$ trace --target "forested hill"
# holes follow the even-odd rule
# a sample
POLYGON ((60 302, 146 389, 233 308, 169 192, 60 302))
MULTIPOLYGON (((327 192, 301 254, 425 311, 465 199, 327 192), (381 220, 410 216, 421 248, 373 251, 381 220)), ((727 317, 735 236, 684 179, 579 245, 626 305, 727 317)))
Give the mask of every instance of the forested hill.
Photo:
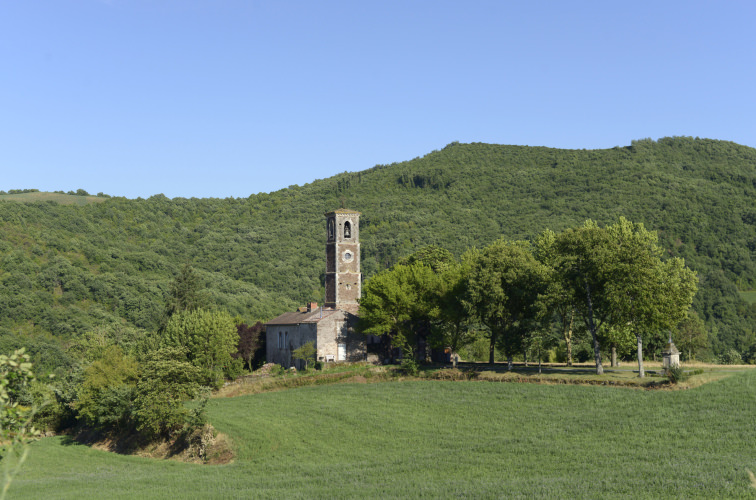
POLYGON ((470 246, 484 246, 500 236, 512 239, 531 238, 547 228, 558 231, 591 218, 604 225, 622 216, 659 232, 662 245, 698 272, 702 286, 694 305, 718 337, 715 348, 745 345, 748 335, 754 336, 756 313, 738 298, 736 285, 745 290, 756 286, 756 150, 729 142, 688 138, 633 141, 632 146, 601 150, 566 150, 537 147, 453 143, 416 160, 371 168, 244 199, 169 199, 161 195, 145 199, 108 198, 100 203, 63 205, 50 201, 32 202, 0 201, 0 326, 5 333, 47 333, 66 339, 103 323, 124 319, 130 326, 154 329, 162 312, 166 288, 184 262, 198 269, 210 300, 247 320, 266 319, 308 300, 323 300, 325 212, 342 205, 361 211, 362 266, 366 277, 428 243, 446 247, 458 255, 470 246))

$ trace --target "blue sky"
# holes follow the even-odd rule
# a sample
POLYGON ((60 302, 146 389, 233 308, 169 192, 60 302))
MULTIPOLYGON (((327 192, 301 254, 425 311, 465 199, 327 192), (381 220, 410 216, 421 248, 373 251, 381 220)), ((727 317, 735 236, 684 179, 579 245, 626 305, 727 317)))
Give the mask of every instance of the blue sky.
POLYGON ((756 2, 698 1, 379 1, 336 1, 0 0, 0 189, 76 190, 137 198, 162 193, 170 197, 242 197, 424 155, 453 141, 593 149, 628 145, 634 139, 681 135, 723 139, 756 148, 756 2))

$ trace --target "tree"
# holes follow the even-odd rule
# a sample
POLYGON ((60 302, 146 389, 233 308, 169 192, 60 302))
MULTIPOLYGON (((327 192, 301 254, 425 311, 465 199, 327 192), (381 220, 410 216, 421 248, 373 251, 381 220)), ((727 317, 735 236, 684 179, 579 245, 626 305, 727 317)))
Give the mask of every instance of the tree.
POLYGON ((576 313, 575 298, 570 289, 560 278, 556 268, 558 264, 558 256, 555 245, 556 241, 556 234, 552 231, 547 229, 534 241, 534 256, 548 268, 548 285, 542 300, 546 309, 545 314, 552 312, 556 317, 566 348, 566 366, 573 366, 573 347, 574 321, 576 313))
POLYGON ((203 307, 204 301, 200 294, 200 286, 199 279, 191 265, 185 264, 170 286, 168 295, 166 301, 162 329, 173 315, 179 312, 192 311, 203 307))
POLYGON ((93 362, 84 372, 84 379, 81 385, 78 399, 75 404, 79 417, 91 427, 108 432, 123 430, 129 427, 132 423, 132 407, 135 387, 139 378, 139 367, 135 359, 125 355, 120 347, 111 345, 104 350, 101 358, 93 362))
POLYGON ((306 343, 298 348, 292 351, 292 358, 303 361, 305 364, 305 370, 307 370, 309 362, 314 362, 315 360, 316 350, 314 346, 314 340, 306 343))
POLYGON ((557 236, 554 244, 560 259, 556 267, 559 277, 575 298, 577 308, 592 338, 597 375, 603 373, 600 350, 600 334, 603 326, 628 324, 636 338, 640 378, 644 376, 643 363, 643 338, 651 332, 669 329, 679 321, 689 307, 696 289, 696 277, 678 257, 662 262, 656 235, 645 230, 642 224, 635 224, 621 217, 616 224, 603 228, 588 220, 582 227, 568 230, 557 236))
POLYGON ((184 426, 190 413, 183 403, 195 397, 200 389, 201 369, 186 361, 186 353, 182 348, 165 347, 148 355, 144 363, 141 377, 137 385, 134 403, 134 412, 137 430, 147 437, 152 438, 168 435, 184 426))
POLYGON ((245 362, 250 370, 253 368, 252 361, 261 344, 262 335, 264 331, 264 325, 259 321, 254 325, 250 326, 246 324, 237 324, 237 330, 239 337, 237 345, 237 352, 235 356, 240 356, 245 362))
POLYGON ((434 344, 438 347, 448 347, 453 355, 453 362, 456 368, 456 354, 465 346, 475 341, 476 337, 475 332, 471 327, 470 323, 472 319, 464 306, 464 296, 467 283, 467 277, 472 265, 475 253, 471 251, 464 254, 461 263, 452 262, 446 266, 436 280, 435 301, 438 309, 437 320, 433 328, 434 344))
POLYGON ((21 348, 17 350, 10 356, 0 354, 0 450, 4 468, 4 479, 0 498, 4 498, 13 479, 27 458, 29 450, 28 443, 39 437, 39 432, 31 424, 35 409, 20 406, 18 400, 21 391, 28 385, 35 381, 29 356, 21 348))
POLYGON ((599 338, 601 327, 611 316, 613 306, 606 295, 606 288, 609 283, 609 277, 606 271, 606 264, 610 261, 611 249, 608 233, 589 219, 582 227, 569 229, 559 234, 555 239, 554 246, 556 253, 555 269, 559 280, 574 299, 575 308, 583 320, 591 338, 597 375, 603 374, 599 338))
POLYGON ((686 360, 694 360, 697 353, 707 348, 709 344, 708 337, 705 325, 703 321, 694 310, 688 310, 685 318, 676 326, 674 337, 679 348, 686 356, 686 360))
POLYGON ((547 285, 547 269, 534 258, 529 245, 525 242, 508 242, 501 239, 482 250, 476 257, 469 274, 466 285, 465 306, 489 331, 489 363, 493 364, 495 348, 499 344, 508 355, 510 370, 512 363, 512 354, 518 349, 523 336, 538 315, 539 308, 537 302, 540 295, 544 293, 547 285))
POLYGON ((622 356, 626 355, 630 352, 637 341, 632 329, 629 324, 608 324, 604 329, 602 333, 600 342, 604 345, 608 345, 611 350, 611 366, 614 367, 618 366, 617 357, 618 350, 622 356))
POLYGON ((365 334, 376 335, 388 335, 393 346, 401 348, 406 357, 414 357, 417 344, 416 332, 414 325, 437 314, 437 309, 431 298, 435 285, 436 276, 430 267, 419 263, 409 265, 397 265, 374 276, 365 284, 360 305, 360 315, 357 330, 365 334))
POLYGON ((643 341, 651 332, 670 331, 681 321, 690 307, 697 288, 697 278, 694 272, 688 269, 680 257, 662 261, 662 250, 657 244, 657 233, 647 231, 642 224, 630 222, 621 216, 618 222, 606 228, 611 241, 613 254, 605 264, 604 273, 611 278, 606 287, 607 298, 614 311, 615 323, 627 322, 636 336, 639 377, 645 377, 643 365, 643 341))
POLYGON ((187 358, 192 364, 205 370, 208 375, 214 370, 221 369, 226 370, 232 361, 231 355, 237 351, 238 335, 234 319, 226 311, 209 311, 201 309, 175 313, 169 320, 161 339, 161 347, 169 347, 182 348, 186 350, 187 358))

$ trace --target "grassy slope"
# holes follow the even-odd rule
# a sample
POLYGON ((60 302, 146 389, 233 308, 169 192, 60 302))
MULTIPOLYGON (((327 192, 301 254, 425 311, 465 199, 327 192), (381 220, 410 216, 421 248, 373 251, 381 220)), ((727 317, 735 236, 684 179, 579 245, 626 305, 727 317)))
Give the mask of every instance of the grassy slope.
POLYGON ((52 201, 62 205, 86 205, 92 203, 99 203, 103 202, 108 198, 93 196, 82 196, 48 192, 34 192, 28 193, 0 195, 0 200, 24 202, 29 203, 37 202, 52 201))
POLYGON ((756 303, 756 290, 751 290, 753 291, 743 291, 739 292, 741 297, 747 302, 751 304, 752 304, 756 303))
POLYGON ((271 498, 350 497, 440 497, 461 496, 494 497, 630 498, 672 496, 684 498, 754 497, 745 469, 756 470, 756 427, 752 426, 756 408, 756 373, 750 372, 687 391, 650 391, 597 387, 461 382, 411 382, 323 386, 209 402, 210 421, 236 441, 237 462, 226 466, 199 466, 118 456, 76 445, 65 446, 61 438, 48 438, 35 445, 26 468, 11 490, 12 498, 65 497, 94 498, 108 491, 108 497, 262 497, 271 498))

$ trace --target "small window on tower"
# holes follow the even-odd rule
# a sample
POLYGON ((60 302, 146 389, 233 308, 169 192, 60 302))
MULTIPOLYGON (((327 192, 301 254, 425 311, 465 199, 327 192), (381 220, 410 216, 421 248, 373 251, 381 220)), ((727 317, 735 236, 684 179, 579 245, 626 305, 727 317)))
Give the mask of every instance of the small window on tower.
POLYGON ((351 238, 351 225, 349 221, 346 221, 344 224, 344 238, 351 238))
POLYGON ((334 222, 331 218, 328 222, 328 236, 329 240, 333 240, 334 238, 334 222))

